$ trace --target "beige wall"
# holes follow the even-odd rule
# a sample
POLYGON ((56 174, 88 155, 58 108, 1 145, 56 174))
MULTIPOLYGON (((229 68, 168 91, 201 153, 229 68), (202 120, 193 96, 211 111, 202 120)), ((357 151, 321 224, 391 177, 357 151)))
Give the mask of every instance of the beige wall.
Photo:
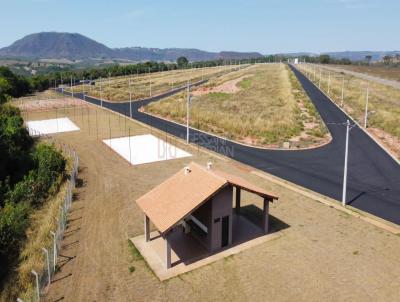
POLYGON ((210 250, 215 251, 221 248, 222 228, 222 217, 229 216, 229 236, 228 245, 231 245, 232 241, 232 208, 233 190, 233 186, 227 186, 216 194, 212 201, 212 207, 211 232, 210 230, 211 235, 210 250), (219 218, 218 222, 214 221, 219 218))
POLYGON ((232 186, 227 186, 220 190, 214 197, 209 200, 195 211, 191 214, 196 218, 204 224, 208 228, 208 232, 207 236, 203 237, 195 236, 208 250, 212 251, 216 251, 221 248, 222 226, 222 217, 229 216, 229 246, 232 242, 232 210, 233 188, 232 186), (219 221, 216 222, 214 221, 219 218, 219 221))

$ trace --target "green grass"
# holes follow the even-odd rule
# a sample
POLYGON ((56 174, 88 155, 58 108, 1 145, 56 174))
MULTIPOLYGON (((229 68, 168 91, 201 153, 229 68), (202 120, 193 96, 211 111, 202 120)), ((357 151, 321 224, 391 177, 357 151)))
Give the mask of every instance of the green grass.
POLYGON ((239 82, 239 86, 243 89, 249 89, 251 87, 252 81, 251 79, 247 78, 248 79, 243 79, 243 80, 239 82))
POLYGON ((128 248, 132 257, 132 261, 144 260, 143 259, 143 257, 139 251, 135 246, 129 239, 128 241, 128 248))
POLYGON ((132 273, 137 269, 133 266, 130 266, 129 268, 129 272, 132 273))

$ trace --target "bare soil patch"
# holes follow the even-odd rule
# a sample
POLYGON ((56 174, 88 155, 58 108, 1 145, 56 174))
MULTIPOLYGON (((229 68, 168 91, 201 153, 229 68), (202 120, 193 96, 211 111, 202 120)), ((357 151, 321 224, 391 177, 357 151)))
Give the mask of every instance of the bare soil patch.
POLYGON ((249 74, 250 75, 245 75, 233 80, 228 81, 217 86, 213 87, 209 87, 205 86, 197 88, 196 90, 192 91, 192 95, 194 96, 198 96, 207 94, 212 93, 235 93, 241 90, 242 89, 237 86, 238 83, 244 79, 249 77, 253 75, 249 74))
POLYGON ((388 133, 380 129, 376 128, 368 128, 368 132, 369 132, 379 141, 385 146, 394 154, 396 158, 400 159, 400 139, 391 135, 388 133))

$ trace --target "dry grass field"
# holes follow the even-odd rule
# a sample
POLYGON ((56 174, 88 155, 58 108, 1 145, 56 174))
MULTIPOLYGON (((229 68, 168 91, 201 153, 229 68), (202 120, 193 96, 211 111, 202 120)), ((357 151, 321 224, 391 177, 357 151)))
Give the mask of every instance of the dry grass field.
MULTIPOLYGON (((78 85, 73 87, 73 92, 81 92, 85 91, 87 95, 115 102, 129 101, 130 97, 134 100, 138 100, 144 98, 160 94, 172 89, 185 85, 188 81, 192 82, 196 82, 204 79, 208 79, 231 72, 239 68, 239 66, 220 66, 216 67, 176 70, 127 76, 106 78, 96 81, 95 85, 78 85)), ((241 65, 240 68, 244 68, 249 65, 241 65)), ((70 87, 64 90, 71 92, 70 87)))
MULTIPOLYGON (((297 79, 289 68, 282 64, 263 64, 252 66, 237 72, 225 75, 210 81, 205 85, 195 89, 191 94, 192 98, 190 109, 190 122, 192 127, 252 145, 272 147, 281 147, 283 142, 290 141, 293 148, 307 147, 320 144, 329 140, 326 128, 308 97, 304 92, 297 79)), ((186 123, 187 92, 186 91, 160 101, 149 104, 144 110, 150 113, 182 123, 186 123)))
POLYGON ((367 74, 381 78, 386 79, 398 81, 400 81, 400 67, 384 66, 378 65, 380 66, 373 65, 369 66, 361 65, 339 65, 335 67, 337 67, 353 71, 367 74))
MULTIPOLYGON (((368 119, 368 127, 369 131, 385 144, 400 159, 400 90, 375 82, 362 79, 358 77, 343 73, 325 69, 322 66, 322 77, 321 88, 326 92, 328 91, 329 77, 329 73, 331 74, 330 91, 329 96, 339 105, 354 118, 362 125, 364 125, 367 86, 369 86, 368 119), (344 98, 342 103, 342 87, 344 77, 344 98)), ((319 70, 320 66, 317 66, 316 79, 312 74, 311 79, 314 83, 319 84, 319 70)), ((299 67, 304 69, 303 65, 299 67)))
MULTIPOLYGON (((115 137, 131 134, 157 133, 131 121, 104 110, 89 107, 54 111, 28 113, 29 119, 39 119, 69 116, 82 130, 55 135, 58 139, 73 146, 77 151, 80 158, 80 185, 76 191, 60 256, 60 268, 43 301, 218 301, 222 300, 241 301, 395 301, 399 298, 400 274, 400 238, 360 220, 312 200, 290 190, 248 173, 250 169, 228 160, 180 143, 177 145, 194 155, 190 158, 153 163, 133 167, 100 141, 104 138, 115 137), (280 199, 270 207, 272 231, 282 233, 280 238, 164 282, 160 282, 137 253, 128 244, 127 238, 143 233, 143 215, 134 201, 139 197, 193 160, 202 164, 212 161, 217 168, 239 175, 278 195, 280 199)), ((257 213, 263 202, 250 194, 243 197, 243 205, 250 213, 257 213)), ((158 134, 165 139, 165 134, 158 134)))

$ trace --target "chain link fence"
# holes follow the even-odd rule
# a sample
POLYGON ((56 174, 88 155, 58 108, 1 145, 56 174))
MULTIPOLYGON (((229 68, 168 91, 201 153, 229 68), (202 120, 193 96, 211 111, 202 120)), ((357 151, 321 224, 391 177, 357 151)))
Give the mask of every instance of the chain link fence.
POLYGON ((42 247, 43 260, 38 271, 32 270, 32 275, 33 279, 32 289, 25 301, 19 298, 16 301, 22 302, 26 301, 37 302, 41 300, 41 298, 47 291, 52 279, 56 273, 58 268, 57 266, 58 256, 61 249, 61 244, 64 237, 64 233, 67 225, 67 215, 71 208, 73 197, 73 191, 75 188, 79 165, 79 159, 75 150, 70 147, 70 146, 58 141, 53 137, 49 135, 40 133, 33 129, 27 129, 32 136, 41 138, 42 140, 47 141, 54 145, 66 158, 71 160, 72 166, 69 172, 69 177, 64 194, 63 201, 59 208, 58 216, 55 218, 57 223, 55 229, 49 233, 51 240, 51 244, 47 246, 42 247))

